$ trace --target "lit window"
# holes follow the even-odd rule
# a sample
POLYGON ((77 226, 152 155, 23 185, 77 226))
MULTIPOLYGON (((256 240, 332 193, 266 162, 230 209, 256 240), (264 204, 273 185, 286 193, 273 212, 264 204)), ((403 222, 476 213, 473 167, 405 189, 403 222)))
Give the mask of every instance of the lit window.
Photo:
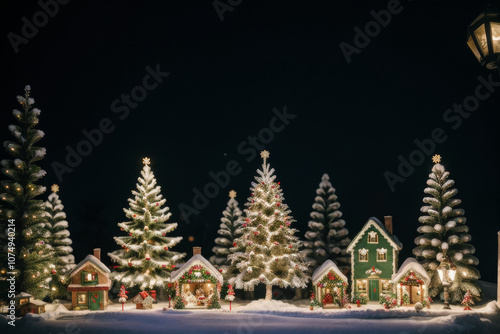
POLYGON ((390 292, 392 291, 391 282, 390 280, 381 280, 382 287, 382 291, 386 292, 390 292))
POLYGON ((357 285, 357 291, 362 292, 366 292, 367 290, 367 280, 359 280, 358 278, 357 282, 356 287, 357 285))
POLYGON ((387 260, 387 249, 383 248, 381 249, 377 249, 377 262, 386 262, 387 260))
POLYGON ((86 304, 87 304, 87 293, 78 293, 77 296, 77 302, 79 305, 86 304))
POLYGON ((368 249, 366 249, 362 248, 364 249, 359 249, 359 261, 362 262, 368 262, 368 249))
POLYGON ((377 232, 373 231, 370 231, 368 234, 368 243, 378 243, 378 236, 377 232))

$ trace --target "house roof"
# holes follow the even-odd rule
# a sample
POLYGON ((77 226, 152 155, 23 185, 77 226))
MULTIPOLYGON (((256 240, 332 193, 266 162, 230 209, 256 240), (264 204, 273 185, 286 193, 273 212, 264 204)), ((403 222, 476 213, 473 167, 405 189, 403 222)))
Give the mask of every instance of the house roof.
POLYGON ((211 274, 213 276, 220 282, 223 283, 223 277, 221 273, 207 260, 200 254, 197 254, 192 257, 181 267, 177 271, 172 272, 171 277, 171 282, 177 281, 178 279, 194 265, 199 264, 203 265, 211 274))
POLYGON ((132 303, 143 303, 147 298, 151 298, 154 302, 155 300, 155 299, 145 291, 141 291, 143 292, 140 292, 133 298, 131 300, 132 303))
POLYGON ((107 276, 110 272, 110 270, 99 260, 94 256, 90 254, 89 254, 77 265, 69 272, 69 277, 72 277, 77 273, 84 268, 87 263, 89 263, 93 265, 93 266, 107 276))
POLYGON ((394 248, 398 250, 398 251, 402 249, 402 244, 395 235, 390 234, 386 229, 384 225, 375 217, 371 217, 365 224, 361 230, 351 242, 347 248, 347 252, 352 252, 355 246, 371 226, 374 226, 388 241, 394 248))
POLYGON ((335 263, 331 260, 326 260, 322 265, 315 270, 312 276, 312 281, 313 285, 317 284, 329 271, 332 271, 338 275, 341 279, 342 280, 347 283, 348 281, 347 277, 341 272, 335 263))
POLYGON ((34 299, 32 300, 29 301, 31 302, 22 305, 18 308, 28 308, 32 305, 39 307, 41 306, 45 306, 47 303, 40 300, 34 299))
POLYGON ((396 283, 403 278, 403 277, 409 270, 413 270, 424 282, 427 286, 430 282, 430 278, 427 273, 426 271, 420 263, 414 258, 410 257, 405 260, 396 274, 392 276, 392 283, 396 283))
POLYGON ((22 292, 16 295, 15 296, 16 299, 24 298, 28 298, 33 296, 29 294, 24 292, 22 292))

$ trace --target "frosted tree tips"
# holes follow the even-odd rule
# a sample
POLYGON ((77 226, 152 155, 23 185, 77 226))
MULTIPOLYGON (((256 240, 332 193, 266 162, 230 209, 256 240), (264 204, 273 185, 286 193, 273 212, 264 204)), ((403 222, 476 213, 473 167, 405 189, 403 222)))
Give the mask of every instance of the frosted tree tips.
POLYGON ((51 187, 51 191, 55 193, 57 193, 59 190, 59 186, 57 184, 53 184, 51 187))
POLYGON ((262 159, 263 157, 264 163, 264 164, 266 163, 266 159, 269 158, 270 154, 267 150, 265 150, 261 152, 260 155, 262 159))
POLYGON ((438 164, 441 162, 441 156, 437 154, 435 154, 432 158, 433 163, 438 164))
POLYGON ((237 194, 236 191, 232 190, 229 192, 229 197, 233 199, 235 198, 237 194))
POLYGON ((143 159, 143 164, 145 165, 149 165, 150 163, 150 159, 146 157, 144 158, 143 159))

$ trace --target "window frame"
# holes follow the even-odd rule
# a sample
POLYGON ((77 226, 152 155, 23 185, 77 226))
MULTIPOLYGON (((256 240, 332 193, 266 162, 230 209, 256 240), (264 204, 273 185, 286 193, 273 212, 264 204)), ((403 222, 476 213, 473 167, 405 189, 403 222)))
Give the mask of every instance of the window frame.
POLYGON ((97 285, 99 281, 98 278, 98 274, 97 272, 83 271, 81 273, 81 284, 84 285, 97 285), (89 281, 87 280, 86 279, 86 278, 88 274, 94 275, 94 279, 89 281))
POLYGON ((374 231, 370 231, 369 233, 368 231, 367 242, 369 244, 377 244, 379 243, 378 238, 378 233, 374 231), (372 232, 376 233, 374 234, 374 238, 375 240, 373 241, 371 236, 371 232, 372 232))

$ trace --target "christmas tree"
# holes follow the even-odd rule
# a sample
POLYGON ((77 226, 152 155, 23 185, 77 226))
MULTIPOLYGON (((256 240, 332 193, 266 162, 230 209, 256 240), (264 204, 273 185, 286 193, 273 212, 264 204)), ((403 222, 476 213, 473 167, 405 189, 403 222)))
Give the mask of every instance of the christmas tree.
POLYGON ((72 241, 69 237, 71 233, 67 230, 68 224, 64 210, 63 212, 64 207, 61 202, 57 193, 59 190, 59 186, 54 184, 51 188, 52 192, 45 204, 45 228, 48 232, 48 243, 52 246, 55 253, 54 268, 55 273, 52 277, 49 285, 51 289, 51 300, 63 298, 67 295, 66 288, 69 283, 67 275, 72 268, 75 267, 75 260, 72 254, 73 250, 71 246, 72 241))
POLYGON ((346 250, 351 241, 347 236, 349 232, 345 227, 345 222, 342 218, 342 213, 339 209, 340 205, 337 201, 337 196, 329 180, 329 176, 324 174, 317 190, 313 210, 310 215, 312 219, 308 224, 309 228, 305 235, 306 240, 304 243, 306 257, 306 261, 309 262, 311 272, 328 259, 335 261, 339 268, 345 274, 349 272, 350 268, 350 256, 346 250))
MULTIPOLYGON (((7 271, 3 270, 0 279, 2 291, 7 291, 5 284, 7 284, 6 278, 11 276, 10 272, 15 272, 16 292, 26 292, 39 299, 43 298, 49 294, 48 282, 52 274, 53 256, 52 248, 47 242, 48 232, 44 229, 43 210, 43 201, 36 198, 45 192, 46 188, 36 183, 47 173, 35 163, 42 160, 46 152, 45 148, 34 146, 38 141, 44 137, 44 132, 36 128, 39 122, 40 109, 33 108, 35 101, 30 95, 31 86, 25 86, 25 96, 17 96, 18 101, 22 107, 22 111, 14 110, 13 113, 16 123, 8 127, 13 136, 13 140, 4 142, 4 147, 12 159, 1 160, 2 172, 7 178, 1 182, 1 194, 2 206, 0 210, 1 218, 1 231, 5 240, 6 252, 1 252, 4 258, 9 254, 8 258, 16 257, 8 266, 7 271)), ((2 263, 7 263, 6 259, 2 259, 2 263)))
POLYGON ((450 295, 453 303, 459 303, 468 289, 474 297, 481 296, 481 290, 476 281, 480 278, 479 272, 475 267, 478 263, 478 259, 474 256, 475 248, 469 244, 471 237, 468 233, 469 229, 466 224, 465 211, 457 206, 461 204, 461 200, 453 197, 459 192, 453 187, 455 182, 449 178, 450 173, 439 163, 442 158, 436 154, 433 158, 434 165, 425 189, 424 193, 431 196, 423 198, 424 206, 420 209, 423 214, 418 220, 422 225, 417 230, 421 235, 414 240, 417 246, 413 249, 413 253, 428 272, 431 279, 429 294, 432 298, 439 295, 443 287, 436 270, 444 256, 445 251, 457 267, 455 278, 449 289, 450 295))
POLYGON ((138 286, 141 290, 155 287, 162 288, 169 277, 176 263, 187 254, 174 252, 170 249, 182 240, 182 237, 172 237, 166 236, 177 227, 177 223, 165 223, 171 216, 168 207, 163 207, 166 201, 160 193, 161 189, 156 183, 154 175, 149 166, 150 162, 149 158, 143 158, 144 167, 138 180, 137 189, 132 191, 134 198, 128 199, 129 208, 124 209, 126 217, 131 220, 117 224, 122 230, 129 235, 113 238, 122 249, 108 254, 114 262, 118 263, 118 268, 113 272, 111 277, 117 281, 130 287, 138 286))
POLYGON ((233 248, 234 239, 241 237, 243 233, 241 226, 241 217, 242 213, 238 206, 238 202, 235 200, 236 192, 232 189, 229 194, 230 199, 227 204, 227 208, 223 212, 223 216, 221 219, 220 229, 218 231, 219 236, 215 240, 216 245, 213 249, 214 255, 209 259, 211 263, 218 266, 219 268, 224 269, 230 264, 228 257, 231 253, 231 249, 233 248))
POLYGON ((264 151, 260 154, 263 159, 262 170, 257 171, 259 175, 255 177, 256 181, 250 189, 252 193, 246 205, 245 214, 245 220, 242 226, 244 234, 241 238, 237 239, 236 243, 246 243, 245 252, 241 254, 237 253, 230 255, 231 259, 242 259, 238 266, 240 273, 229 282, 235 281, 237 288, 250 289, 260 283, 264 283, 266 287, 266 300, 272 300, 272 285, 283 287, 305 287, 309 278, 306 273, 307 269, 302 255, 298 250, 299 243, 298 238, 294 235, 297 231, 289 226, 294 222, 291 212, 285 203, 280 184, 275 181, 274 169, 270 169, 270 164, 265 163, 270 152, 264 151))

